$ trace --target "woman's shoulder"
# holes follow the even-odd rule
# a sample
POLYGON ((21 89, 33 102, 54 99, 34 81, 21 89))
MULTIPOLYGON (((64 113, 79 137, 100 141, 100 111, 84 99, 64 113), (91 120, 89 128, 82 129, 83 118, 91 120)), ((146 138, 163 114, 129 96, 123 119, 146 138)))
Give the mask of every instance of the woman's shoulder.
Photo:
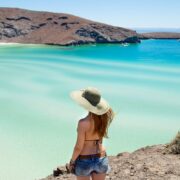
POLYGON ((78 121, 78 126, 80 127, 84 127, 82 128, 88 129, 90 124, 88 119, 87 118, 83 118, 78 121))
POLYGON ((88 125, 89 123, 89 121, 86 117, 81 119, 78 121, 78 124, 83 125, 88 125))

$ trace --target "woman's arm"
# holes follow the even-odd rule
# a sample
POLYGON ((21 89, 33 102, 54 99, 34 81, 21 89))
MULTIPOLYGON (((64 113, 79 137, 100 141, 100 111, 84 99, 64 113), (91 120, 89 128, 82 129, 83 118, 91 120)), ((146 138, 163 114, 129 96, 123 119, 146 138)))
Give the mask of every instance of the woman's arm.
POLYGON ((85 136, 86 128, 86 123, 82 120, 81 119, 78 123, 77 132, 77 139, 74 149, 71 160, 74 161, 76 160, 80 153, 84 145, 85 136))

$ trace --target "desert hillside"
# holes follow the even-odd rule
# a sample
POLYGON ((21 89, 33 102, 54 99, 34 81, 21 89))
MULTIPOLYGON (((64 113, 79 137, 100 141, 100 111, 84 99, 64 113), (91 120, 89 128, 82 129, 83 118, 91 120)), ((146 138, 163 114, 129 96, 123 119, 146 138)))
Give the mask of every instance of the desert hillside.
POLYGON ((34 11, 22 9, 14 8, 0 8, 0 42, 30 43, 41 44, 64 45, 72 45, 94 43, 126 43, 124 42, 132 43, 136 43, 140 41, 136 32, 132 30, 120 27, 113 26, 92 21, 75 16, 67 14, 46 12, 34 11))

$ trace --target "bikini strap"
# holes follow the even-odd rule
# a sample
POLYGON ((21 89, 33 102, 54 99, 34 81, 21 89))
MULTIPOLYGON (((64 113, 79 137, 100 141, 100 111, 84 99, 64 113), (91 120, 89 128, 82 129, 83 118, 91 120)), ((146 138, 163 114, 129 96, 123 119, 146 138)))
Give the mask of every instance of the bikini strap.
POLYGON ((84 140, 87 141, 96 141, 100 139, 95 139, 93 140, 84 140))
POLYGON ((99 138, 101 139, 89 140, 84 140, 87 141, 95 141, 96 149, 96 153, 99 153, 100 151, 99 145, 102 144, 103 140, 103 138, 99 138))

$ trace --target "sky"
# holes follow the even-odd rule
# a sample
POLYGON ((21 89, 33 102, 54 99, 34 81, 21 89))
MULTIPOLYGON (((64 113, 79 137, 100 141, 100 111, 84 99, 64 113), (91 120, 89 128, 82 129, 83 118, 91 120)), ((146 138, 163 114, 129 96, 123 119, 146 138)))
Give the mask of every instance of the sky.
POLYGON ((180 0, 0 0, 0 7, 15 7, 43 11, 61 12, 75 15, 96 21, 118 26, 132 28, 180 28, 180 0))

